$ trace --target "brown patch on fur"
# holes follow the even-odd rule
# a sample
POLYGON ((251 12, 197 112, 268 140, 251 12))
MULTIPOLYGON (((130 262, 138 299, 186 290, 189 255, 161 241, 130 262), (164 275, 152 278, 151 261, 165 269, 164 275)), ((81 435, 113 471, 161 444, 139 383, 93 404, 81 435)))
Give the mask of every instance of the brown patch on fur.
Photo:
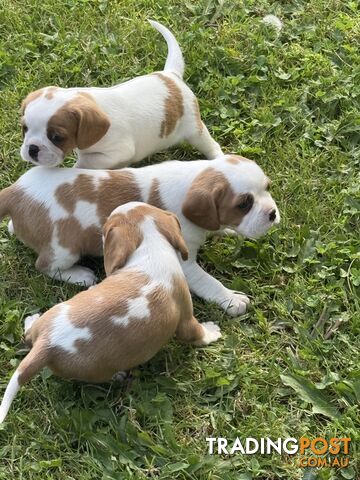
POLYGON ((142 201, 141 193, 132 173, 123 171, 109 172, 109 177, 101 179, 97 186, 92 176, 85 174, 80 174, 74 182, 60 185, 55 192, 55 199, 71 214, 67 218, 57 221, 56 225, 59 242, 62 247, 68 248, 72 254, 102 256, 102 243, 101 228, 95 225, 85 228, 83 228, 78 220, 73 215, 78 201, 86 201, 90 203, 96 204, 100 224, 103 225, 110 214, 116 207, 131 201, 142 201))
POLYGON ((133 201, 143 201, 140 189, 133 174, 128 171, 118 170, 120 171, 109 171, 109 178, 101 180, 98 190, 97 207, 97 212, 100 218, 101 223, 104 224, 111 212, 120 205, 133 201))
POLYGON ((148 201, 148 203, 157 207, 161 209, 165 208, 160 194, 159 183, 158 179, 154 178, 151 185, 148 201))
POLYGON ((44 92, 45 90, 45 88, 41 88, 28 94, 22 102, 21 107, 21 114, 23 115, 28 104, 40 97, 44 92))
POLYGON ((54 94, 58 89, 58 87, 52 86, 48 87, 47 87, 46 91, 45 98, 49 100, 53 99, 54 95, 54 94))
POLYGON ((55 196, 60 205, 64 207, 68 212, 73 213, 75 209, 77 202, 81 200, 86 201, 90 203, 94 203, 97 201, 98 197, 95 186, 93 177, 85 174, 80 174, 73 183, 66 183, 61 185, 57 188, 55 192, 55 196))
POLYGON ((187 260, 189 253, 186 244, 182 235, 181 234, 181 229, 180 224, 176 216, 172 213, 166 212, 167 216, 159 214, 155 216, 155 223, 157 227, 160 232, 176 250, 180 253, 183 260, 187 260))
POLYGON ((98 105, 93 97, 89 94, 85 92, 80 92, 77 96, 66 103, 49 119, 47 132, 49 137, 55 134, 63 138, 63 140, 55 145, 62 150, 66 154, 70 152, 75 148, 86 149, 98 142, 107 132, 110 126, 110 122, 109 118, 106 114, 98 105))
POLYGON ((176 82, 167 76, 161 73, 155 73, 164 83, 166 86, 168 91, 168 95, 165 100, 165 119, 162 121, 161 126, 160 136, 161 138, 169 136, 174 130, 179 119, 180 120, 184 113, 184 109, 182 93, 176 82))
POLYGON ((182 212, 184 216, 196 225, 208 230, 215 231, 224 225, 229 226, 238 226, 249 210, 240 209, 238 206, 243 199, 243 194, 235 194, 225 176, 220 172, 210 167, 202 172, 195 178, 190 187, 185 198, 182 208, 182 212))
POLYGON ((251 162, 253 160, 250 160, 244 157, 236 155, 228 155, 226 158, 226 162, 231 164, 233 165, 237 165, 242 162, 245 161, 251 162))
POLYGON ((195 114, 196 123, 199 134, 201 134, 203 130, 204 126, 203 121, 202 123, 201 116, 198 101, 196 97, 194 97, 193 102, 194 116, 195 114))

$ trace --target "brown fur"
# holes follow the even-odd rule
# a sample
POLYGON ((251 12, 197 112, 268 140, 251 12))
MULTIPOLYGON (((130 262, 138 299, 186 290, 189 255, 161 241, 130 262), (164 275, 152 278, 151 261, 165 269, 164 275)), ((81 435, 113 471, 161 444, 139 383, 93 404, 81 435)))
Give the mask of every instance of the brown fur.
POLYGON ((73 254, 101 256, 102 252, 102 242, 100 228, 93 226, 84 229, 72 214, 74 213, 76 207, 76 203, 81 200, 97 204, 97 209, 101 224, 105 222, 110 213, 118 206, 131 201, 137 201, 141 200, 141 194, 132 174, 129 172, 109 172, 109 178, 100 180, 98 186, 96 186, 91 176, 81 173, 73 183, 66 183, 58 187, 54 194, 57 200, 71 215, 66 219, 56 222, 60 245, 69 249, 73 254))
POLYGON ((182 94, 181 89, 177 86, 176 82, 167 76, 161 73, 156 73, 156 75, 163 81, 166 86, 168 90, 168 95, 165 100, 165 119, 162 121, 161 126, 160 137, 166 137, 170 135, 174 130, 179 119, 180 120, 184 113, 184 107, 182 94))
POLYGON ((148 203, 157 207, 161 209, 164 209, 164 205, 161 197, 159 187, 159 183, 158 179, 154 178, 151 185, 148 201, 148 203))
POLYGON ((110 120, 103 110, 102 111, 91 95, 85 92, 81 92, 74 98, 69 101, 59 109, 48 121, 48 135, 55 133, 64 137, 64 141, 57 145, 65 154, 69 153, 75 148, 86 149, 99 141, 106 133, 110 126, 110 120))
POLYGON ((238 208, 238 206, 244 198, 244 194, 235 194, 228 181, 223 174, 209 167, 195 178, 190 187, 185 198, 182 208, 182 212, 186 218, 195 224, 207 230, 216 231, 223 225, 239 225, 246 212, 238 208))
POLYGON ((58 87, 52 86, 48 87, 47 86, 45 97, 46 99, 51 100, 53 99, 55 91, 59 90, 58 89, 58 87))
POLYGON ((236 155, 228 155, 226 159, 227 162, 231 164, 236 165, 243 161, 253 162, 252 161, 252 160, 247 159, 247 158, 236 155))
POLYGON ((104 259, 105 271, 107 276, 111 275, 117 270, 123 267, 130 256, 138 247, 143 239, 142 234, 137 223, 127 221, 127 216, 122 214, 118 214, 110 217, 104 228, 104 250, 105 254, 104 259))
POLYGON ((194 97, 193 102, 194 116, 195 114, 197 128, 199 133, 201 134, 204 128, 204 125, 201 119, 201 116, 198 101, 196 97, 194 97))
MULTIPOLYGON (((144 220, 146 216, 152 216, 159 231, 178 252, 180 253, 183 260, 188 260, 188 250, 184 240, 181 234, 181 227, 176 215, 171 212, 162 210, 156 207, 148 205, 143 205, 131 209, 126 215, 122 214, 121 215, 117 214, 110 217, 106 224, 105 230, 104 231, 106 236, 108 225, 112 228, 121 226, 126 223, 134 226, 139 224, 144 220), (131 222, 129 224, 129 218, 131 222)), ((137 240, 135 242, 138 246, 142 238, 138 239, 140 231, 131 230, 126 238, 129 238, 129 243, 134 242, 130 235, 137 240)), ((119 235, 119 242, 121 238, 121 235, 119 235)))

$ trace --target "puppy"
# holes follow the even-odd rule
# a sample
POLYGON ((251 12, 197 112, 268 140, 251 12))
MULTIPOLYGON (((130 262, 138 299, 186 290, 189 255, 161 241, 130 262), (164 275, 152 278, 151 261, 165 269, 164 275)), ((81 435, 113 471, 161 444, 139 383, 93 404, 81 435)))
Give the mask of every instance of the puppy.
POLYGON ((245 236, 255 238, 265 233, 273 225, 279 223, 280 217, 278 209, 269 192, 269 180, 255 162, 233 155, 216 159, 185 162, 173 161, 141 168, 128 168, 114 171, 35 167, 26 172, 16 183, 0 192, 0 219, 6 215, 11 216, 10 228, 20 240, 38 253, 36 268, 54 278, 87 285, 93 284, 96 278, 91 270, 74 264, 84 255, 102 256, 101 228, 111 212, 116 206, 132 201, 142 201, 174 213, 178 216, 190 255, 189 261, 183 263, 183 268, 191 290, 201 298, 217 303, 232 315, 245 313, 248 298, 224 287, 221 283, 206 273, 196 262, 197 251, 204 242, 209 231, 216 231, 228 227, 245 236))
POLYGON ((211 137, 200 116, 197 98, 183 81, 184 62, 180 48, 173 34, 161 24, 150 20, 151 25, 162 34, 168 44, 168 54, 164 71, 142 76, 110 88, 67 88, 47 87, 30 93, 22 103, 22 123, 24 138, 20 153, 24 160, 38 165, 53 166, 59 165, 67 154, 77 148, 78 158, 76 166, 80 168, 115 168, 139 161, 152 154, 186 140, 208 158, 212 159, 221 154, 221 148, 211 137))
POLYGON ((104 260, 107 277, 103 282, 88 290, 80 293, 68 301, 58 304, 41 316, 30 317, 26 323, 26 339, 32 345, 32 349, 16 370, 7 387, 0 409, 0 423, 4 420, 12 401, 20 387, 47 365, 57 376, 89 382, 108 382, 119 372, 128 370, 149 360, 175 335, 179 340, 199 346, 207 345, 221 337, 219 326, 211 322, 200 324, 194 317, 191 297, 176 252, 180 253, 183 260, 188 258, 188 250, 181 235, 180 224, 174 214, 139 202, 132 202, 117 208, 112 212, 104 227, 104 260))

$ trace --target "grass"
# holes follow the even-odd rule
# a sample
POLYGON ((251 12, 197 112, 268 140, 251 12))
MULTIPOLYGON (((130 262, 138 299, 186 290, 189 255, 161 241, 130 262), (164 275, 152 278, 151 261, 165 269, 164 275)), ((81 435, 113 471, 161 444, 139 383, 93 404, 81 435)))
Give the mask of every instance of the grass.
MULTIPOLYGON (((272 190, 282 214, 281 226, 259 241, 219 237, 209 240, 200 255, 200 264, 230 287, 246 291, 253 299, 247 316, 232 320, 217 307, 194 299, 197 318, 220 323, 224 339, 203 350, 171 343, 147 364, 132 372, 132 379, 119 386, 79 385, 57 379, 44 372, 22 390, 0 432, 0 479, 146 479, 322 479, 359 479, 360 473, 359 431, 360 371, 359 367, 360 289, 360 186, 359 39, 360 13, 358 2, 346 0, 272 1, 265 0, 177 2, 173 0, 108 1, 104 0, 34 0, 30 2, 2 0, 0 33, 1 187, 9 185, 27 168, 18 155, 21 139, 18 114, 21 100, 29 91, 45 85, 110 85, 163 67, 167 51, 163 40, 145 21, 151 17, 171 26, 181 45, 186 59, 186 79, 198 96, 205 123, 226 151, 238 152, 257 160, 273 181, 272 190), (304 469, 297 466, 296 457, 260 455, 208 456, 206 438, 210 436, 234 437, 352 437, 351 464, 348 469, 304 469), (261 22, 263 15, 276 13, 285 24, 280 34, 261 22)), ((10 374, 23 355, 22 324, 25 314, 45 309, 77 292, 75 287, 51 281, 34 270, 34 254, 8 234, 3 221, 0 240, 1 388, 2 393, 10 374)), ((153 156, 151 162, 169 159, 195 159, 199 154, 186 146, 153 156)), ((101 261, 93 261, 101 276, 103 272, 101 261)))

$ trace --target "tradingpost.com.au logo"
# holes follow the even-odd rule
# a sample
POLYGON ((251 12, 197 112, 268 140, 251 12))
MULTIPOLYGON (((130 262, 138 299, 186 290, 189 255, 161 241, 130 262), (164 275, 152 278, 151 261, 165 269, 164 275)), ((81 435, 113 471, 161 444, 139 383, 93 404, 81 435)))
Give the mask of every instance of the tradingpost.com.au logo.
POLYGON ((218 437, 209 437, 205 439, 208 443, 208 451, 209 455, 218 454, 232 455, 239 454, 245 455, 264 454, 278 454, 299 455, 296 459, 298 466, 303 467, 332 467, 343 468, 349 466, 349 455, 351 440, 349 437, 334 437, 327 439, 320 437, 312 439, 305 437, 299 439, 291 438, 273 440, 267 437, 258 439, 248 437, 242 442, 238 436, 234 441, 230 442, 226 438, 218 437))

